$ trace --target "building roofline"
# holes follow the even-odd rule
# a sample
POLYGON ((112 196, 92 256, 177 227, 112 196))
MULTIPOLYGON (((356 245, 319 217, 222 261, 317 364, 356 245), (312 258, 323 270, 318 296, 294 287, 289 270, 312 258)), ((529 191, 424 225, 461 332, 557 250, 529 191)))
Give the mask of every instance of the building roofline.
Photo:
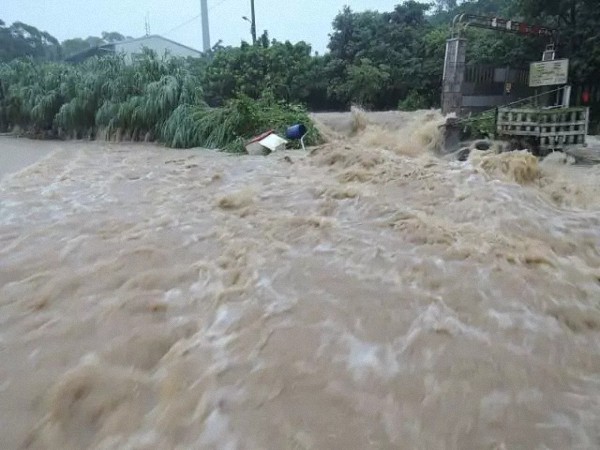
POLYGON ((113 42, 108 44, 104 44, 99 46, 91 47, 89 48, 64 58, 64 61, 71 62, 76 62, 84 59, 89 56, 95 56, 93 55, 103 51, 106 52, 114 51, 114 46, 113 42))
POLYGON ((157 38, 168 42, 178 46, 194 52, 200 55, 203 53, 198 50, 180 43, 164 37, 160 35, 148 35, 143 37, 126 40, 112 43, 112 45, 117 45, 124 44, 141 41, 145 40, 149 38, 157 38))
POLYGON ((203 55, 201 51, 177 42, 159 35, 149 35, 138 38, 130 39, 121 41, 103 44, 98 46, 92 47, 72 55, 64 59, 66 61, 76 61, 81 58, 85 58, 88 54, 92 55, 96 52, 104 50, 107 51, 116 51, 116 45, 137 42, 145 40, 149 38, 157 38, 196 53, 200 56, 203 55))

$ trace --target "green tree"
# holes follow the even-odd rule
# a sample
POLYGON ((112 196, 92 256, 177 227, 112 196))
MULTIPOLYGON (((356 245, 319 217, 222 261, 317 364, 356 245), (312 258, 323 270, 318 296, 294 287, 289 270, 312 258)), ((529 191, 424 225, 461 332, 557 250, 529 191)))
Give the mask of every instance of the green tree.
POLYGON ((9 61, 15 58, 22 57, 31 57, 35 59, 56 60, 61 57, 61 50, 59 42, 51 35, 34 27, 21 22, 16 22, 7 27, 3 21, 0 21, 0 61, 9 61))
POLYGON ((111 43, 118 42, 126 40, 125 36, 117 32, 108 32, 104 31, 101 35, 102 39, 105 43, 111 43))
POLYGON ((345 100, 345 103, 354 103, 366 107, 371 108, 381 103, 380 97, 385 94, 385 89, 381 89, 386 85, 390 77, 390 68, 384 64, 375 65, 372 61, 367 58, 364 58, 349 67, 345 82, 334 88, 338 98, 345 100))
POLYGON ((62 51, 65 57, 68 57, 86 50, 90 48, 89 43, 85 40, 81 38, 75 38, 73 39, 68 39, 62 42, 61 47, 62 45, 62 51))
POLYGON ((85 40, 85 41, 88 45, 89 48, 92 48, 97 47, 103 45, 107 43, 103 38, 95 36, 88 36, 85 40))
POLYGON ((600 11, 597 0, 518 0, 518 4, 524 16, 532 20, 540 20, 558 29, 558 55, 571 58, 571 79, 575 84, 597 83, 597 75, 600 68, 600 51, 597 44, 600 37, 600 11))
POLYGON ((89 36, 85 39, 79 38, 68 39, 62 42, 62 51, 65 57, 71 56, 89 49, 107 44, 124 41, 132 37, 126 37, 120 33, 116 32, 107 32, 105 31, 101 33, 101 37, 93 36, 89 36))
POLYGON ((441 12, 455 10, 458 5, 458 0, 435 0, 434 2, 435 10, 437 13, 441 12))
MULTIPOLYGON (((548 42, 547 38, 536 38, 496 32, 488 30, 469 28, 466 32, 466 37, 470 40, 467 49, 467 61, 472 64, 481 64, 499 66, 527 67, 531 61, 539 60, 542 51, 548 42)), ((500 17, 509 19, 522 20, 526 16, 518 0, 474 0, 461 2, 455 8, 439 9, 430 17, 432 23, 439 27, 445 27, 449 32, 448 27, 456 15, 466 13, 489 17, 500 17)), ((530 23, 545 25, 543 17, 530 18, 530 23)))
POLYGON ((356 97, 364 97, 365 92, 349 93, 348 89, 352 86, 359 87, 352 81, 369 73, 381 83, 379 96, 369 95, 369 100, 374 108, 395 108, 400 100, 406 97, 412 91, 423 92, 440 89, 442 59, 433 63, 426 60, 425 55, 431 51, 430 43, 425 39, 434 28, 427 20, 426 12, 430 6, 410 0, 395 7, 393 11, 385 13, 372 11, 354 12, 348 7, 344 8, 333 21, 333 32, 330 37, 329 46, 331 57, 328 67, 328 73, 332 82, 329 89, 330 95, 338 100, 346 103, 356 97), (364 66, 363 59, 368 59, 369 63, 364 66))
POLYGON ((266 91, 273 92, 277 98, 301 102, 305 102, 311 91, 309 72, 315 68, 311 55, 311 47, 303 42, 296 43, 272 41, 269 46, 261 45, 251 45, 244 43, 238 48, 231 47, 217 50, 203 73, 203 84, 208 103, 215 106, 223 105, 226 100, 240 93, 257 100, 266 91))

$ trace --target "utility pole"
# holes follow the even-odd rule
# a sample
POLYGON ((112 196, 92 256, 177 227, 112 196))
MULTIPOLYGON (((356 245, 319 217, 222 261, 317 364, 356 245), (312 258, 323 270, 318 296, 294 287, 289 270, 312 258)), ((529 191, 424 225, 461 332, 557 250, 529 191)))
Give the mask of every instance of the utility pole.
POLYGON ((211 50, 210 37, 209 23, 208 10, 208 0, 201 0, 201 10, 202 22, 203 44, 203 49, 205 53, 211 50))
POLYGON ((149 18, 149 14, 147 11, 145 18, 145 30, 146 36, 149 36, 150 34, 150 25, 149 18))
POLYGON ((255 45, 257 41, 256 30, 256 25, 255 4, 255 0, 251 0, 251 31, 253 43, 255 45))

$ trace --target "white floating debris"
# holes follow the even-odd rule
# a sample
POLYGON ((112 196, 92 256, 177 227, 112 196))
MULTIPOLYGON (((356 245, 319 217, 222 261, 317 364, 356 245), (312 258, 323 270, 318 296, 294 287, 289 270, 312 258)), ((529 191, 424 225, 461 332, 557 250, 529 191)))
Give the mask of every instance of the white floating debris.
POLYGON ((251 155, 263 155, 271 152, 283 150, 288 141, 279 136, 271 130, 253 138, 246 145, 246 151, 251 155))

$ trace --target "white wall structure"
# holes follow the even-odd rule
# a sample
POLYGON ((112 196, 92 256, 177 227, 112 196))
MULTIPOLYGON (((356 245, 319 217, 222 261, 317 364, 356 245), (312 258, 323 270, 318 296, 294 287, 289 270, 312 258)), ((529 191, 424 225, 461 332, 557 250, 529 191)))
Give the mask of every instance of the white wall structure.
POLYGON ((142 53, 145 47, 157 53, 157 56, 162 57, 167 53, 172 57, 199 57, 203 54, 199 51, 157 35, 152 35, 136 39, 114 43, 114 52, 117 54, 124 54, 127 60, 131 61, 135 56, 142 53))

